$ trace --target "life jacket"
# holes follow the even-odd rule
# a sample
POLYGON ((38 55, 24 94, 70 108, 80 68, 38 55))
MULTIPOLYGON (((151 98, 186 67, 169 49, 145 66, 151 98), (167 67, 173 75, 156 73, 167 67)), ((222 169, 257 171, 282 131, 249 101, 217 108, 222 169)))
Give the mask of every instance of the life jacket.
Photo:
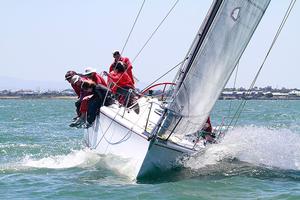
POLYGON ((122 88, 127 87, 134 89, 134 85, 131 79, 127 73, 126 72, 122 72, 118 73, 114 71, 111 71, 108 76, 108 85, 109 85, 112 92, 115 93, 118 87, 122 88))

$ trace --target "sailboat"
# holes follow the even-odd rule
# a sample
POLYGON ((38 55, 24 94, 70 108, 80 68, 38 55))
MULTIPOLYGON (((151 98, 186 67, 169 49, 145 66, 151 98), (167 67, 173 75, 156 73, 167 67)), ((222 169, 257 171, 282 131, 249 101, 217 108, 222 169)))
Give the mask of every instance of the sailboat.
POLYGON ((84 136, 87 146, 100 154, 107 155, 112 154, 131 161, 134 179, 142 179, 154 173, 167 171, 179 165, 182 158, 197 153, 205 148, 205 144, 200 140, 191 139, 190 136, 202 129, 212 109, 249 42, 265 12, 271 0, 214 0, 185 58, 187 58, 182 64, 170 87, 171 95, 167 98, 158 98, 151 96, 143 96, 137 100, 140 110, 138 114, 129 108, 116 104, 101 107, 100 112, 92 126, 85 130, 84 136))

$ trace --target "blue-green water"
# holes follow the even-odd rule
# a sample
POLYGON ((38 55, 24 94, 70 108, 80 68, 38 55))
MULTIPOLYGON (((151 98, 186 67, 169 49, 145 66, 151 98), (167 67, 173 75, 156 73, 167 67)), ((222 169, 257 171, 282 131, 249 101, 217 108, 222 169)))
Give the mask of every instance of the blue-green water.
MULTIPOLYGON (((154 181, 150 180, 142 183, 136 183, 128 178, 117 165, 113 168, 109 167, 109 159, 93 153, 84 147, 82 130, 67 127, 74 114, 73 100, 0 100, 0 199, 173 199, 300 199, 300 101, 250 101, 246 103, 245 111, 241 116, 237 128, 226 134, 222 142, 208 148, 204 154, 191 158, 185 162, 185 168, 154 181)), ((229 101, 219 101, 216 106, 211 117, 214 124, 221 123, 223 116, 228 116, 229 101)), ((240 101, 233 101, 231 106, 236 106, 240 101)))

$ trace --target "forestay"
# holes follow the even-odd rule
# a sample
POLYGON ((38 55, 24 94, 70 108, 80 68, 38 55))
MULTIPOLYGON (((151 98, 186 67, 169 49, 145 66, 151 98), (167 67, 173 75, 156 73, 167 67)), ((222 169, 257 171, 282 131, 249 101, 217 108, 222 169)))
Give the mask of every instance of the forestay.
POLYGON ((158 135, 164 138, 182 138, 184 134, 189 134, 201 129, 214 105, 218 98, 251 38, 265 11, 269 4, 270 0, 215 0, 194 41, 188 54, 189 58, 182 66, 177 76, 176 85, 171 102, 166 110, 165 117, 162 122, 158 135))

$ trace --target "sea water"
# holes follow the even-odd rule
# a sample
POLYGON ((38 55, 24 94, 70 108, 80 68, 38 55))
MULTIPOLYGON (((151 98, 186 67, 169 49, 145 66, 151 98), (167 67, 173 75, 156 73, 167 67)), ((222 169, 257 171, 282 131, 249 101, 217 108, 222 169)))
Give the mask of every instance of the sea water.
MULTIPOLYGON (((0 199, 173 199, 300 199, 300 101, 248 101, 235 127, 229 130, 219 144, 208 146, 205 152, 185 160, 183 164, 184 168, 177 170, 155 180, 146 180, 140 183, 133 180, 120 159, 113 156, 101 156, 86 148, 83 139, 83 130, 74 128, 68 126, 75 114, 74 109, 74 100, 60 100, 56 99, 31 100, 0 100, 0 199)), ((218 101, 212 113, 211 118, 213 125, 219 125, 228 121, 242 101, 218 101)))

